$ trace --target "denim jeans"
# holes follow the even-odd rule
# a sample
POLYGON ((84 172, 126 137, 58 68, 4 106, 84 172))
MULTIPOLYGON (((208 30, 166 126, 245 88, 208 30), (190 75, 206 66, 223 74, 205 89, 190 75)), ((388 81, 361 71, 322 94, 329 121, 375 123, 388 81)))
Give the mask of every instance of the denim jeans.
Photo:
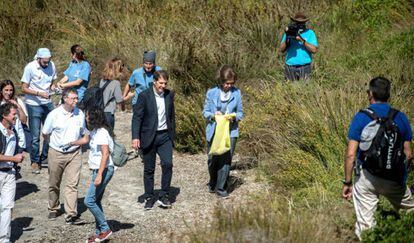
POLYGON ((114 114, 113 114, 110 112, 106 112, 104 113, 105 115, 106 121, 112 131, 113 131, 115 123, 115 119, 114 114))
POLYGON ((41 127, 44 123, 46 118, 50 111, 54 109, 53 103, 49 103, 44 105, 36 106, 26 104, 27 109, 28 113, 29 123, 30 132, 32 136, 32 148, 30 154, 30 158, 32 163, 36 163, 40 164, 42 160, 46 159, 47 157, 49 145, 48 146, 48 141, 44 141, 43 143, 41 155, 39 157, 40 139, 41 127))
MULTIPOLYGON (((225 191, 227 186, 227 180, 229 175, 232 157, 233 156, 237 139, 236 137, 230 137, 230 151, 227 152, 221 155, 208 155, 208 168, 210 177, 209 186, 212 189, 223 191, 225 191)), ((208 144, 207 153, 209 153, 211 146, 214 137, 208 144)))
POLYGON ((98 170, 93 170, 89 188, 85 197, 84 202, 95 218, 96 228, 96 234, 106 231, 111 230, 105 218, 101 203, 104 192, 107 185, 111 179, 114 173, 114 167, 109 165, 103 172, 102 177, 102 181, 100 185, 96 187, 94 184, 97 174, 98 170))

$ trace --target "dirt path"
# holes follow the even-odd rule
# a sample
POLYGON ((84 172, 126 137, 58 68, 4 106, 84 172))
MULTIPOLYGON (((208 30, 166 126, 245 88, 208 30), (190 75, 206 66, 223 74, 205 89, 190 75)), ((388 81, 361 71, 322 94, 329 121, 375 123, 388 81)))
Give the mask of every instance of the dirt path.
MULTIPOLYGON (((208 179, 206 164, 206 154, 192 155, 174 153, 174 171, 172 183, 172 193, 176 198, 172 208, 167 210, 156 207, 149 211, 144 211, 139 197, 143 194, 143 165, 139 158, 129 161, 126 166, 116 170, 113 178, 108 186, 103 199, 103 207, 110 226, 114 232, 111 242, 169 242, 186 230, 196 221, 202 221, 210 217, 214 206, 221 203, 228 204, 238 203, 251 192, 256 191, 260 185, 254 182, 253 171, 231 171, 232 179, 236 187, 229 198, 224 200, 218 198, 213 194, 208 193, 206 183, 208 179)), ((65 225, 63 215, 54 221, 48 221, 47 200, 48 177, 47 168, 42 170, 40 175, 35 175, 31 173, 29 162, 27 160, 22 166, 22 178, 17 183, 16 203, 13 214, 12 231, 12 240, 18 242, 84 242, 94 230, 94 220, 92 215, 83 204, 83 199, 86 193, 89 177, 86 151, 83 155, 83 164, 78 195, 79 199, 78 210, 82 218, 86 220, 87 224, 80 226, 65 225)), ((130 113, 118 113, 115 130, 118 139, 125 144, 130 144, 130 113)), ((160 189, 160 167, 157 166, 155 188, 160 189)))

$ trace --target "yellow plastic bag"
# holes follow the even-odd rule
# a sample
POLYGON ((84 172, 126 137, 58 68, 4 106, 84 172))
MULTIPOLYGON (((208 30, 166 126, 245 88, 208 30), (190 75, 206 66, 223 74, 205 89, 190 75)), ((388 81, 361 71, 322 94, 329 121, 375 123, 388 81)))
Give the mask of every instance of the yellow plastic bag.
POLYGON ((229 118, 231 117, 235 117, 234 113, 227 115, 216 115, 215 117, 216 125, 215 129, 215 133, 209 154, 214 155, 221 155, 229 151, 230 149, 230 122, 229 118))

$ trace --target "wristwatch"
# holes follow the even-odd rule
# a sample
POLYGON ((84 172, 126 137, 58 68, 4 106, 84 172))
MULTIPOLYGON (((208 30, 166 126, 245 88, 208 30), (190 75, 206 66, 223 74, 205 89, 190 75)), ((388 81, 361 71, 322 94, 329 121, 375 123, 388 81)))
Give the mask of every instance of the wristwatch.
POLYGON ((348 181, 347 182, 344 178, 344 180, 342 180, 343 185, 350 186, 352 185, 352 180, 348 181))

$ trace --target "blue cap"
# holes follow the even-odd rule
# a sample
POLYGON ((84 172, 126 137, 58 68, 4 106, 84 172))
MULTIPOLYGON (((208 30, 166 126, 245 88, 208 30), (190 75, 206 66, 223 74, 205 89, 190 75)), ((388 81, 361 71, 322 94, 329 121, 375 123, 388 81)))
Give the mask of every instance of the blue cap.
POLYGON ((40 48, 37 50, 36 57, 37 58, 49 58, 51 57, 51 53, 49 49, 47 48, 40 48))

